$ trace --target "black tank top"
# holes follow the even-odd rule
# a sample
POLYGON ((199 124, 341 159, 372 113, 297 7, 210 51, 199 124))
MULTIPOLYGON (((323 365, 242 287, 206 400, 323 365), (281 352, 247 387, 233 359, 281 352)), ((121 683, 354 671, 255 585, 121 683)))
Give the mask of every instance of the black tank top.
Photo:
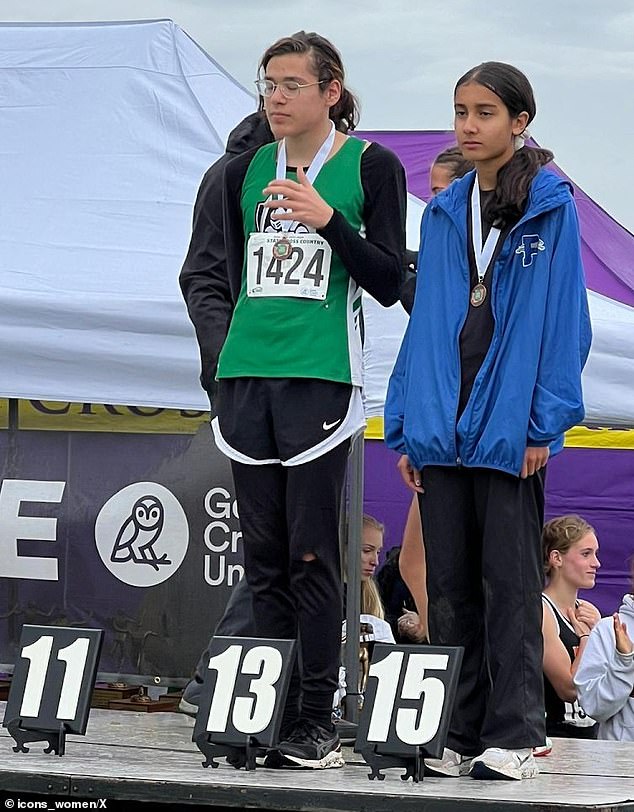
MULTIPOLYGON (((572 703, 563 701, 557 694, 553 686, 544 673, 544 688, 547 734, 553 736, 565 736, 579 738, 596 738, 597 724, 587 716, 576 701, 572 703)), ((553 601, 546 595, 542 593, 542 599, 551 608, 558 625, 559 636, 569 656, 571 665, 575 657, 575 649, 579 644, 579 638, 553 601)), ((549 610, 544 606, 544 612, 549 610)))

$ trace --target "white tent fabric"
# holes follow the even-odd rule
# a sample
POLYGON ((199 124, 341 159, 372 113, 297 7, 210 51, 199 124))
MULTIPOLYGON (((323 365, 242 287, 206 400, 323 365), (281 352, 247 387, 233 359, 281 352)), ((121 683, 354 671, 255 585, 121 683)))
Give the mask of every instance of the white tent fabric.
POLYGON ((205 407, 206 401, 198 384, 198 358, 194 335, 178 287, 178 274, 189 240, 193 199, 203 172, 224 150, 227 135, 239 120, 255 109, 255 99, 170 20, 135 23, 0 25, 0 108, 0 175, 3 181, 0 214, 0 396, 83 402, 205 407))
MULTIPOLYGON (((400 302, 386 309, 364 292, 362 301, 364 325, 364 343, 363 354, 364 376, 364 408, 367 417, 382 417, 388 380, 393 367, 409 317, 400 302)), ((406 234, 406 245, 409 250, 417 251, 420 239, 420 223, 426 203, 412 194, 408 192, 406 234)))
POLYGON ((584 397, 586 409, 585 424, 608 425, 634 427, 634 399, 632 395, 632 387, 634 380, 634 308, 588 290, 589 307, 593 331, 592 349, 583 375, 584 397))

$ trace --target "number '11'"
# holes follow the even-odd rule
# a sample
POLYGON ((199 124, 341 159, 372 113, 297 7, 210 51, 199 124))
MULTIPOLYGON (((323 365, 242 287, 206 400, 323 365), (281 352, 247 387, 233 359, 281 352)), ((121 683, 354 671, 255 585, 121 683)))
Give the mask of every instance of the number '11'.
MULTIPOLYGON (((20 713, 21 716, 35 718, 39 715, 46 677, 48 670, 54 638, 49 635, 43 635, 35 642, 22 649, 21 656, 30 661, 20 713)), ((88 638, 78 638, 73 643, 58 651, 56 659, 66 663, 65 672, 56 717, 60 719, 75 719, 90 641, 88 638)))

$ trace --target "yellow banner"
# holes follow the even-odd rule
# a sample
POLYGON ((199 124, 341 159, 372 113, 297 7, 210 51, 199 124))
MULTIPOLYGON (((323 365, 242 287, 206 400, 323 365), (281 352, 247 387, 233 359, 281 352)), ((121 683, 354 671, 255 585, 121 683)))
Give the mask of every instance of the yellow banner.
POLYGON ((8 429, 8 399, 0 399, 0 429, 8 429))
MULTIPOLYGON (((634 429, 587 428, 579 425, 567 432, 565 438, 565 447, 572 447, 624 449, 634 450, 634 429)), ((365 433, 365 439, 383 439, 383 417, 372 417, 367 420, 367 427, 365 433)))
POLYGON ((578 426, 566 433, 565 442, 565 446, 570 447, 606 448, 619 449, 634 449, 634 429, 590 428, 578 426))
POLYGON ((117 405, 26 400, 20 400, 18 414, 19 428, 23 430, 76 431, 131 433, 194 434, 202 423, 209 420, 208 412, 117 405))

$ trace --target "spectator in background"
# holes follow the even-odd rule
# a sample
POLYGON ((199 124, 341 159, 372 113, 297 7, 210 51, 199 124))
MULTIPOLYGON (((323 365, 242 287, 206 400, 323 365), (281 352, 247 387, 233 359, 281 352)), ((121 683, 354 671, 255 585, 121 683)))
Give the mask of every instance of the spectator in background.
POLYGON ((634 645, 632 641, 634 626, 634 560, 632 568, 633 592, 625 595, 618 613, 600 620, 595 626, 587 639, 574 679, 579 702, 583 709, 599 722, 598 738, 619 741, 634 741, 634 645))
POLYGON ((551 519, 544 526, 542 536, 543 561, 547 583, 543 591, 543 616, 542 627, 544 646, 543 662, 546 721, 546 734, 551 737, 596 738, 596 723, 579 706, 573 678, 578 668, 591 631, 601 618, 598 609, 589 602, 578 598, 578 590, 594 588, 596 575, 600 566, 597 539, 593 528, 578 515, 572 514, 551 519))
MULTIPOLYGON (((474 168, 473 162, 462 156, 459 147, 455 146, 446 149, 437 155, 430 169, 429 182, 432 198, 443 191, 456 179, 462 177, 474 168)), ((416 265, 417 257, 416 252, 407 250, 405 254, 409 272, 407 276, 401 292, 400 300, 406 312, 410 315, 413 305, 416 283, 416 265)))
POLYGON ((232 310, 226 264, 222 201, 224 168, 230 159, 249 150, 273 142, 274 137, 262 108, 245 117, 229 134, 225 153, 206 172, 199 187, 193 214, 192 236, 187 255, 180 273, 179 282, 189 315, 195 329, 201 360, 200 382, 209 399, 211 409, 214 414, 216 383, 215 377, 219 354, 226 337, 232 310))
POLYGON ((400 618, 409 617, 410 613, 415 613, 416 605, 412 596, 399 571, 399 560, 402 549, 401 547, 393 547, 388 552, 385 559, 377 574, 376 579, 382 602, 385 608, 385 618, 391 627, 395 640, 400 643, 407 643, 418 642, 408 628, 402 626, 400 618))

